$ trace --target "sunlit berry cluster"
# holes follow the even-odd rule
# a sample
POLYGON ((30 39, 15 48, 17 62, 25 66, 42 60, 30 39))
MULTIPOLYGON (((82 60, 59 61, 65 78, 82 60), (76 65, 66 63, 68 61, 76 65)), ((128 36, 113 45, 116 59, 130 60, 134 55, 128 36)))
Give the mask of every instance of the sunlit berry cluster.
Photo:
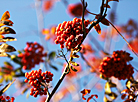
MULTIPOLYGON (((60 23, 56 29, 56 30, 55 34, 57 35, 57 37, 55 41, 56 44, 60 44, 60 48, 64 48, 64 42, 67 49, 75 48, 78 44, 80 44, 83 38, 83 33, 84 33, 82 29, 82 20, 78 18, 74 18, 73 21, 64 21, 61 25, 60 23)), ((88 20, 84 20, 84 24, 86 33, 88 33, 89 29, 88 31, 88 28, 86 28, 90 23, 90 21, 88 20)))
POLYGON ((9 98, 11 97, 7 96, 6 97, 0 96, 0 102, 14 102, 15 98, 13 97, 9 98))
POLYGON ((27 45, 25 49, 24 48, 24 53, 21 53, 17 56, 21 58, 21 63, 23 64, 23 68, 24 70, 29 69, 29 70, 33 68, 34 66, 35 68, 35 65, 40 63, 41 62, 45 62, 43 61, 45 60, 41 59, 47 55, 47 53, 43 53, 44 49, 43 46, 42 46, 36 42, 32 43, 34 42, 27 42, 27 45))
POLYGON ((125 80, 126 78, 129 79, 132 75, 134 73, 133 69, 134 69, 132 65, 127 63, 127 62, 132 60, 134 58, 130 57, 130 54, 124 51, 114 51, 111 57, 105 57, 103 60, 103 61, 100 66, 100 69, 99 69, 102 74, 106 77, 109 77, 113 76, 119 79, 120 81, 121 79, 125 80))
POLYGON ((25 79, 25 82, 30 84, 33 88, 30 89, 31 93, 30 91, 30 95, 35 96, 33 97, 37 97, 39 95, 47 95, 47 93, 48 83, 53 80, 53 78, 52 80, 53 74, 52 73, 48 71, 42 72, 42 71, 40 68, 37 72, 37 70, 34 71, 33 69, 32 71, 28 73, 29 72, 25 73, 25 77, 28 79, 25 79))

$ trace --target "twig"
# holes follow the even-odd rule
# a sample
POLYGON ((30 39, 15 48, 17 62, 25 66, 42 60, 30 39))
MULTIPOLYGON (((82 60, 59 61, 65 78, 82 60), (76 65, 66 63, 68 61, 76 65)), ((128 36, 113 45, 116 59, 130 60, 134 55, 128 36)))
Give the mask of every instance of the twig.
MULTIPOLYGON (((52 97, 60 85, 63 80, 67 74, 68 68, 69 68, 69 64, 67 64, 64 70, 64 71, 61 76, 58 82, 54 88, 51 93, 47 98, 45 102, 49 102, 52 97)), ((86 37, 88 33, 86 34, 84 26, 84 16, 85 10, 87 6, 87 2, 85 6, 84 2, 85 4, 85 0, 81 1, 83 2, 83 9, 82 22, 82 28, 84 33, 83 37, 84 35, 84 37, 81 42, 78 46, 78 49, 86 37)), ((92 23, 89 29, 89 31, 97 24, 102 20, 105 16, 101 17, 99 17, 99 19, 95 22, 97 23, 92 23)), ((71 56, 68 62, 68 63, 74 59, 72 58, 71 56)), ((74 50, 72 55, 76 54, 78 52, 75 51, 74 50)), ((102 10, 102 13, 100 13, 102 16, 103 11, 102 10)), ((103 5, 105 3, 102 3, 102 7, 103 5)), ((103 2, 105 1, 103 0, 102 0, 103 2)))
POLYGON ((108 21, 119 34, 125 41, 130 48, 134 54, 138 57, 138 55, 133 49, 128 42, 124 37, 113 24, 109 21, 108 21))
POLYGON ((89 63, 86 59, 82 53, 81 54, 82 59, 86 62, 87 65, 93 69, 94 69, 94 70, 98 75, 99 73, 96 69, 95 71, 96 68, 89 63))

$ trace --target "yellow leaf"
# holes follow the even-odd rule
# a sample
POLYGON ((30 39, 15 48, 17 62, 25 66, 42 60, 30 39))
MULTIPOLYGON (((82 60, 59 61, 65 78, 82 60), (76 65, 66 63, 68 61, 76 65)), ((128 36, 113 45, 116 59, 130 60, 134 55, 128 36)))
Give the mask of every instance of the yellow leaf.
POLYGON ((2 77, 0 80, 0 82, 1 84, 4 80, 2 77))
POLYGON ((74 66, 78 66, 80 65, 75 62, 71 61, 69 62, 74 66))
POLYGON ((24 88, 25 89, 21 92, 22 96, 28 89, 29 88, 24 88))
POLYGON ((113 102, 111 101, 105 96, 104 97, 104 102, 113 102))
POLYGON ((5 38, 0 38, 0 42, 4 42, 11 41, 17 41, 17 39, 12 37, 3 37, 5 38))
POLYGON ((10 14, 9 11, 6 11, 2 16, 1 20, 6 20, 10 18, 10 14))
POLYGON ((14 23, 10 20, 0 20, 0 27, 5 25, 12 26, 13 24, 14 23))
POLYGON ((72 55, 72 58, 79 58, 79 55, 72 55))
POLYGON ((51 34, 55 34, 56 30, 56 26, 52 26, 51 29, 51 34))
POLYGON ((7 57, 8 55, 8 54, 4 52, 0 52, 0 57, 7 57))
POLYGON ((117 94, 113 92, 106 94, 113 100, 117 98, 117 94))
POLYGON ((1 95, 12 85, 15 80, 14 80, 8 84, 0 91, 0 95, 1 95))
POLYGON ((105 93, 111 93, 110 85, 109 82, 106 82, 105 87, 105 93))
POLYGON ((1 46, 0 44, 0 52, 12 52, 17 50, 13 47, 5 43, 4 42, 1 46))
POLYGON ((8 27, 1 27, 0 30, 0 34, 11 34, 9 33, 13 34, 17 34, 16 33, 12 28, 8 27))
POLYGON ((126 87, 130 88, 131 86, 131 81, 127 81, 126 86, 126 87))
POLYGON ((45 35, 50 33, 49 29, 43 29, 42 31, 42 35, 43 33, 45 35))
POLYGON ((78 70, 71 66, 71 69, 75 72, 79 71, 78 70))

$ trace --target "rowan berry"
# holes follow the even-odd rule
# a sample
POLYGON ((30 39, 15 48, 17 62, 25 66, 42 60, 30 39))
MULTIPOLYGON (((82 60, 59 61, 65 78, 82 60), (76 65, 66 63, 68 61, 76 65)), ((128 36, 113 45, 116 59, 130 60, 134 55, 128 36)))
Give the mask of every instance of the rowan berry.
POLYGON ((7 96, 6 97, 0 96, 0 102, 14 102, 15 98, 13 97, 9 98, 11 97, 7 96))
POLYGON ((128 62, 133 59, 128 52, 124 51, 120 50, 122 51, 114 51, 111 57, 106 57, 104 58, 102 63, 101 63, 99 67, 99 71, 106 77, 111 77, 113 76, 119 79, 119 80, 123 79, 124 81, 127 77, 129 79, 132 75, 134 73, 133 69, 134 69, 132 65, 127 63, 128 62))
POLYGON ((34 65, 41 63, 39 62, 44 62, 44 60, 42 58, 48 55, 46 54, 48 53, 43 53, 44 49, 43 46, 42 46, 36 42, 32 43, 34 42, 27 42, 27 45, 25 49, 24 48, 24 53, 21 53, 17 56, 21 58, 21 62, 23 66, 23 69, 26 70, 28 69, 29 70, 33 68, 34 67, 36 66, 34 65))
MULTIPOLYGON (((82 20, 78 18, 74 18, 73 21, 64 21, 61 25, 61 23, 57 26, 56 30, 55 34, 56 32, 57 38, 56 37, 55 42, 56 44, 60 44, 60 48, 64 48, 64 42, 66 47, 69 51, 71 48, 75 48, 79 43, 80 45, 82 38, 83 40, 83 33, 84 33, 82 29, 82 20)), ((90 22, 89 20, 84 20, 85 30, 87 34, 89 30, 87 29, 89 28, 86 28, 90 22)))
POLYGON ((52 79, 53 75, 51 72, 48 71, 44 72, 43 73, 41 69, 37 70, 39 71, 35 70, 36 71, 32 70, 32 71, 28 73, 29 72, 25 73, 25 77, 28 79, 23 80, 27 83, 28 82, 33 88, 30 89, 31 93, 30 91, 30 95, 35 96, 33 97, 37 97, 39 95, 46 95, 47 93, 48 83, 54 79, 52 79))

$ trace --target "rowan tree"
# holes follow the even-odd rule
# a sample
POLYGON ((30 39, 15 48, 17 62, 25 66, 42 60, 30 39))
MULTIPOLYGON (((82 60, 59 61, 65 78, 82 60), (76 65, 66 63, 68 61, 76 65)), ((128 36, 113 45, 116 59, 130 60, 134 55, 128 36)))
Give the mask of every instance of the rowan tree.
MULTIPOLYGON (((12 17, 13 13, 8 10, 1 14, 0 27, 0 55, 2 64, 0 68, 0 102, 17 102, 19 99, 19 95, 29 97, 31 101, 40 102, 63 102, 68 101, 77 102, 81 101, 88 102, 97 102, 101 101, 108 102, 137 102, 138 81, 137 80, 137 67, 138 47, 137 49, 138 41, 138 27, 136 19, 130 19, 126 22, 122 24, 117 24, 117 5, 122 2, 119 0, 101 0, 97 1, 81 0, 76 0, 75 3, 70 0, 35 0, 31 8, 36 10, 36 14, 38 26, 37 30, 30 29, 30 31, 35 33, 39 41, 34 39, 34 35, 29 32, 26 32, 22 34, 18 34, 18 29, 13 28, 16 23, 12 17), (49 16, 53 9, 57 9, 58 12, 51 19, 47 19, 47 16, 49 16), (67 17, 63 17, 65 20, 56 17, 58 13, 61 17, 63 13, 65 13, 67 17), (97 9, 98 12, 93 12, 93 8, 95 1, 101 6, 95 6, 94 9, 97 9), (55 6, 60 4, 64 5, 64 12, 62 8, 55 6), (50 26, 46 21, 50 20, 52 23, 50 26), (17 41, 22 39, 25 39, 22 43, 17 41), (21 49, 15 46, 16 44, 20 45, 21 49), (31 35, 31 38, 28 39, 26 38, 31 35), (23 42, 25 42, 24 46, 23 48, 23 42)), ((28 101, 23 98, 22 101, 28 101)), ((20 22, 21 22, 21 18, 18 18, 20 22)))

